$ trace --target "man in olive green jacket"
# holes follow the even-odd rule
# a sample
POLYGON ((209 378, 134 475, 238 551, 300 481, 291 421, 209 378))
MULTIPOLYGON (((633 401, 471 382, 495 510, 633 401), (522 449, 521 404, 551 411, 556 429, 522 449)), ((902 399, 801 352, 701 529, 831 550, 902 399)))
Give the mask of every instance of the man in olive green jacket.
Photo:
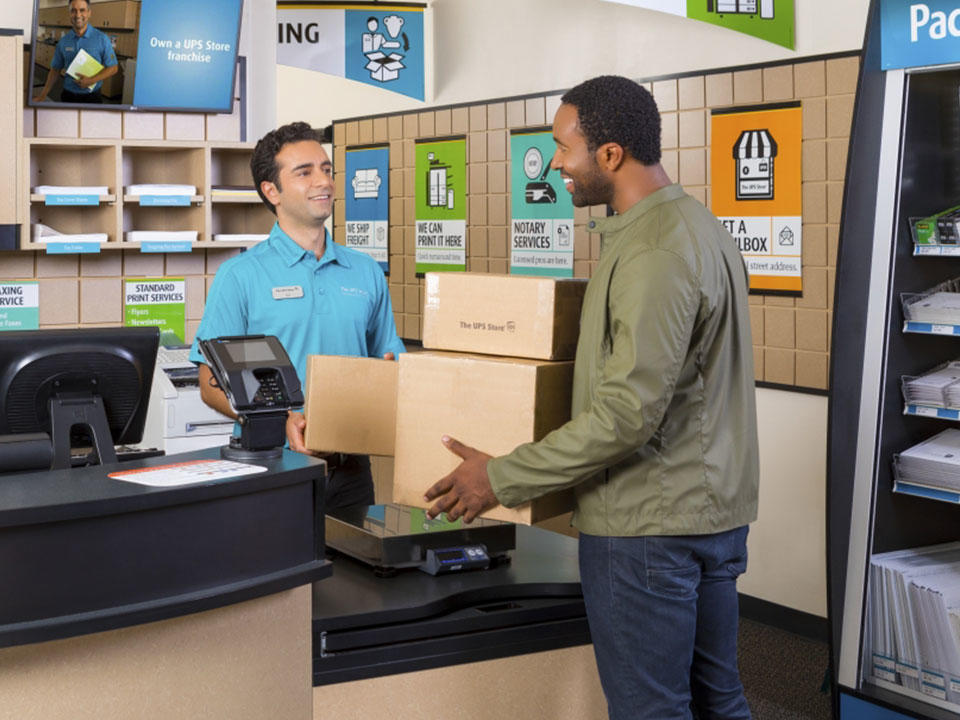
POLYGON ((538 442, 524 445, 496 459, 445 436, 443 442, 464 460, 458 468, 427 491, 426 499, 437 500, 429 512, 469 520, 496 503, 513 506, 552 491, 574 486, 577 500, 572 523, 579 529, 581 578, 597 660, 611 718, 690 718, 692 703, 702 718, 750 718, 736 665, 737 600, 735 579, 746 568, 746 527, 757 515, 758 460, 754 384, 745 266, 732 238, 708 210, 671 182, 660 164, 660 117, 651 95, 639 85, 623 78, 601 76, 566 93, 552 125, 557 148, 551 166, 559 170, 577 207, 608 203, 617 215, 589 220, 588 231, 602 233, 602 254, 585 293, 575 368, 571 420, 538 442))

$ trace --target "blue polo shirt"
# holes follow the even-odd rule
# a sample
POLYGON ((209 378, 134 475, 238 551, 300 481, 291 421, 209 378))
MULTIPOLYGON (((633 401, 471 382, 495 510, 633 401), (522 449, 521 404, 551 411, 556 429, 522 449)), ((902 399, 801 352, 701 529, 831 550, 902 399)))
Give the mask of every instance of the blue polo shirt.
POLYGON ((303 249, 275 224, 268 238, 245 252, 224 262, 216 274, 207 297, 204 314, 191 349, 190 360, 196 363, 205 362, 198 348, 198 339, 254 334, 275 335, 283 345, 305 387, 306 356, 314 354, 368 357, 382 357, 386 352, 402 353, 405 349, 396 332, 392 311, 392 304, 383 272, 377 262, 363 253, 334 243, 327 233, 324 255, 318 261, 313 253, 303 249))
MULTIPOLYGON (((117 66, 117 58, 110 40, 107 35, 88 24, 83 36, 78 36, 72 29, 67 31, 61 38, 57 44, 51 66, 55 70, 67 69, 81 48, 105 67, 117 66)), ((64 75, 63 79, 64 87, 67 91, 74 93, 92 93, 101 87, 102 81, 96 83, 89 88, 82 88, 70 75, 64 75)))

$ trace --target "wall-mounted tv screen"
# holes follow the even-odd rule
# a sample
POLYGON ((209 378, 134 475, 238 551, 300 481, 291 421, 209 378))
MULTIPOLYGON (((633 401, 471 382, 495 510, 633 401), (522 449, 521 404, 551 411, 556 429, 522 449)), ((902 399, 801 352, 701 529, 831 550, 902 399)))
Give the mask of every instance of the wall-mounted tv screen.
POLYGON ((228 112, 232 111, 243 0, 34 0, 34 19, 28 104, 38 107, 97 107, 103 109, 124 109, 203 112, 228 112))

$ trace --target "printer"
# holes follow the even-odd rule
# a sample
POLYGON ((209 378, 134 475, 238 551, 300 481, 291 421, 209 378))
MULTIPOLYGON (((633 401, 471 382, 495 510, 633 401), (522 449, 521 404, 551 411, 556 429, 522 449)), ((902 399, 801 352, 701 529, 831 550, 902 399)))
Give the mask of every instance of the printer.
POLYGON ((162 449, 169 455, 210 447, 227 445, 233 432, 234 420, 210 408, 201 399, 197 366, 188 360, 190 345, 166 346, 161 345, 153 378, 142 446, 162 449))

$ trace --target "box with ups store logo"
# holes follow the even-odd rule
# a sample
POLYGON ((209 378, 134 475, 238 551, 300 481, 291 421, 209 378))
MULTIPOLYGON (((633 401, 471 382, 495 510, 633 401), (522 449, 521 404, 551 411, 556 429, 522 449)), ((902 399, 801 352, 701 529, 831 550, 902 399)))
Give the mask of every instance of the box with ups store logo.
POLYGON ((581 307, 587 280, 568 278, 554 278, 458 272, 428 272, 425 277, 425 295, 423 315, 423 344, 424 348, 551 360, 566 360, 575 357, 581 307))

